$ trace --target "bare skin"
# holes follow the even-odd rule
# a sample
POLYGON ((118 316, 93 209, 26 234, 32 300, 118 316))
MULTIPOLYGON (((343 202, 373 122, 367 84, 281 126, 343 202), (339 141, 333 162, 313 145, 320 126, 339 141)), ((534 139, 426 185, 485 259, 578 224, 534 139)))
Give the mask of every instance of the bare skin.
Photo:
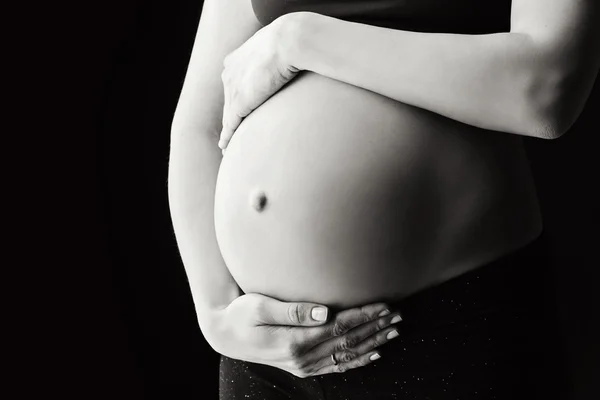
MULTIPOLYGON (((252 49, 229 58, 228 72, 237 69, 237 74, 225 74, 225 98, 216 80, 225 56, 243 44, 260 42, 247 40, 259 29, 246 0, 206 1, 190 66, 173 125, 169 191, 174 227, 198 311, 199 323, 209 343, 224 354, 282 368, 300 376, 343 371, 370 363, 369 353, 381 343, 382 335, 366 328, 387 329, 385 325, 368 325, 378 317, 359 308, 351 310, 363 318, 336 315, 334 327, 345 317, 352 331, 325 330, 326 336, 310 335, 331 322, 311 320, 305 310, 299 323, 312 328, 298 328, 287 312, 291 309, 311 310, 316 303, 282 303, 264 294, 282 292, 280 299, 310 296, 314 280, 296 280, 295 291, 285 292, 273 286, 262 292, 239 296, 236 279, 246 288, 261 287, 274 271, 299 272, 308 259, 323 267, 323 256, 332 258, 325 268, 307 267, 318 274, 327 271, 320 294, 326 304, 345 304, 378 297, 396 298, 461 273, 527 243, 540 232, 529 173, 520 178, 524 161, 520 144, 487 129, 547 138, 558 138, 577 116, 596 74, 598 59, 572 58, 567 55, 597 53, 581 51, 580 45, 594 47, 598 43, 590 28, 577 31, 578 35, 565 35, 582 16, 596 15, 593 1, 555 2, 549 8, 544 1, 513 1, 515 34, 494 42, 485 38, 439 37, 369 29, 359 25, 325 23, 310 31, 321 33, 320 45, 299 53, 298 66, 352 87, 363 87, 389 98, 481 128, 460 128, 456 123, 442 122, 409 108, 389 112, 394 107, 355 91, 339 103, 342 110, 361 104, 391 124, 373 134, 386 145, 364 143, 373 126, 342 126, 339 121, 362 122, 353 118, 329 120, 310 130, 306 120, 269 129, 265 116, 262 134, 248 121, 248 137, 270 139, 282 152, 258 149, 259 139, 245 148, 262 155, 316 155, 314 143, 293 154, 293 139, 322 133, 319 137, 338 142, 320 144, 339 161, 345 161, 344 155, 354 155, 351 141, 338 139, 345 133, 381 155, 383 160, 359 153, 359 179, 346 179, 322 207, 314 195, 339 184, 332 169, 342 165, 321 160, 308 164, 318 178, 307 182, 308 173, 300 174, 311 198, 280 202, 276 195, 293 193, 288 182, 274 176, 274 169, 263 160, 232 173, 235 157, 225 161, 218 181, 233 196, 215 209, 216 230, 221 232, 218 246, 212 223, 216 178, 220 160, 214 148, 219 131, 227 143, 243 117, 261 119, 258 106, 283 86, 258 99, 247 86, 272 79, 252 79, 244 54, 254 60, 252 49), (437 237, 429 230, 399 231, 399 243, 390 242, 393 220, 414 227, 430 214, 408 212, 436 199, 427 188, 439 188, 446 203, 435 217, 443 222, 437 237), (341 227, 317 235, 317 245, 299 230, 268 242, 282 225, 267 223, 269 218, 307 217, 315 222, 311 228, 341 223, 341 227), (222 234, 235 225, 255 236, 257 228, 267 233, 257 238, 266 253, 247 258, 262 279, 244 277, 239 254, 249 249, 243 238, 222 234), (399 262, 403 273, 391 276, 395 289, 372 285, 373 281, 359 287, 355 280, 339 283, 351 271, 365 274, 365 265, 376 265, 383 272, 399 262), (347 207, 344 201, 360 202, 342 192, 355 193, 365 181, 371 194, 386 187, 383 203, 367 207, 347 207), (515 68, 493 80, 476 79, 487 84, 470 93, 472 79, 489 73, 495 57, 500 54, 504 64, 515 68), (230 190, 227 185, 258 165, 264 167, 262 175, 254 169, 255 187, 230 190), (369 236, 374 233, 387 240, 382 261, 366 256, 381 244, 369 236), (334 366, 319 349, 342 352, 344 363, 334 366), (440 156, 416 175, 405 163, 425 164, 424 159, 440 156), (376 170, 393 184, 384 187, 381 179, 365 180, 376 170), (507 234, 500 237, 485 229, 490 223, 507 234), (405 60, 382 48, 401 47, 405 60), (502 107, 480 108, 486 97, 502 107), (276 263, 278 255, 282 264, 265 266, 264 256, 276 263), (534 58, 522 58, 523 50, 534 50, 534 58), (401 151, 397 154, 384 154, 389 145, 401 151), (340 287, 357 289, 347 298, 340 287), (261 216, 260 224, 239 220, 261 216), (365 68, 388 67, 365 75, 365 68), (488 137, 488 143, 479 142, 476 132, 488 137), (486 207, 498 212, 490 221, 486 207), (423 65, 443 65, 443 72, 423 65), (452 72, 453 80, 444 80, 444 72, 452 72), (288 135, 273 135, 284 126, 288 135), (462 174, 461 168, 481 170, 462 174), (574 61, 566 67, 556 60, 574 61), (446 232, 465 232, 463 238, 446 232), (350 246, 353 260, 343 250, 350 246), (448 145, 448 151, 442 155, 439 148, 448 145), (391 218, 385 218, 385 210, 394 212, 391 218), (483 155, 491 157, 486 162, 477 159, 483 155), (243 197, 244 209, 235 205, 243 197), (460 208, 465 200, 473 207, 460 208), (236 239, 241 248, 231 249, 236 239), (265 321, 264 312, 275 317, 265 321), (513 217, 522 211, 524 220, 513 217), (515 207, 499 205, 506 201, 515 207), (418 137, 408 126, 421 133, 418 137), (298 264, 290 269, 290 260, 298 264)), ((315 100, 313 111, 324 110, 330 115, 334 110, 311 96, 324 96, 325 79, 318 83, 317 75, 304 74, 295 89, 306 93, 295 100, 315 100)), ((304 159, 284 159, 281 174, 297 171, 304 159)), ((272 101, 272 108, 289 112, 284 101, 272 101)), ((312 107, 301 105, 300 115, 312 107)), ((344 93, 341 85, 331 95, 344 93)))
POLYGON ((236 281, 246 293, 260 293, 288 301, 314 301, 336 307, 351 307, 377 301, 395 301, 424 288, 469 271, 527 244, 541 233, 542 224, 535 191, 520 137, 492 132, 481 133, 479 129, 313 73, 306 73, 296 78, 246 118, 230 142, 219 171, 215 201, 215 223, 218 242, 227 265, 236 281))
POLYGON ((394 329, 392 320, 396 315, 385 303, 377 303, 335 312, 324 307, 326 313, 312 314, 320 305, 313 302, 285 302, 260 294, 241 295, 237 284, 228 270, 217 243, 214 228, 214 200, 217 175, 222 156, 217 144, 222 125, 224 99, 221 78, 224 57, 254 34, 260 27, 247 0, 206 0, 184 85, 172 125, 169 173, 169 201, 174 230, 194 300, 199 325, 208 343, 217 351, 230 357, 272 366, 302 377, 310 375, 341 372, 373 362, 378 347, 387 340, 387 335, 394 329), (335 366, 330 354, 336 354, 339 363, 335 366))
POLYGON ((262 292, 288 299, 306 298, 347 306, 376 299, 397 299, 480 266, 531 242, 543 228, 533 184, 518 134, 555 140, 575 121, 590 91, 600 64, 598 17, 600 9, 594 0, 563 0, 552 2, 522 0, 512 2, 511 32, 483 35, 418 33, 359 24, 309 12, 294 12, 281 16, 226 57, 222 76, 225 92, 224 120, 219 146, 227 151, 219 176, 215 217, 218 240, 229 268, 244 290, 262 292), (262 206, 257 214, 245 204, 248 197, 262 206), (252 199, 252 191, 271 193, 265 197, 252 199))

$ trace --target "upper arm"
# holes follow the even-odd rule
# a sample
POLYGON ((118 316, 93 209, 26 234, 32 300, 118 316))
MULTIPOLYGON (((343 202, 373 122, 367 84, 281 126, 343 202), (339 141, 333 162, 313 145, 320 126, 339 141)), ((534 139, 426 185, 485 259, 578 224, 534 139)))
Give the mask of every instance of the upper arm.
POLYGON ((544 93, 545 98, 542 102, 546 106, 549 119, 555 127, 556 132, 553 136, 559 136, 567 130, 579 115, 590 93, 600 66, 600 0, 512 0, 511 33, 525 34, 532 45, 532 50, 535 55, 536 72, 544 76, 547 83, 544 93))
POLYGON ((199 129, 218 133, 221 129, 223 104, 223 88, 221 80, 221 73, 223 69, 223 61, 226 56, 241 45, 262 27, 252 9, 251 0, 205 0, 203 7, 182 90, 172 124, 172 129, 199 129))

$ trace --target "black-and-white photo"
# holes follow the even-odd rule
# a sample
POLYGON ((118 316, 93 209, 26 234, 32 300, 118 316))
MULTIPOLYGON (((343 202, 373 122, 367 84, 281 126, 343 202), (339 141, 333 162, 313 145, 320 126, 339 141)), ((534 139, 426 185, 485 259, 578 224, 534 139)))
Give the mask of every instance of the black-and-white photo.
POLYGON ((72 278, 98 305, 81 313, 94 321, 90 339, 80 335, 80 373, 91 367, 85 386, 109 399, 330 400, 589 400, 600 397, 599 267, 597 178, 599 145, 600 2, 593 0, 218 0, 162 2, 152 0, 107 2, 86 48, 94 57, 83 81, 90 120, 81 134, 93 136, 95 202, 93 231, 101 237, 91 258, 99 266, 80 270, 91 278, 72 278))

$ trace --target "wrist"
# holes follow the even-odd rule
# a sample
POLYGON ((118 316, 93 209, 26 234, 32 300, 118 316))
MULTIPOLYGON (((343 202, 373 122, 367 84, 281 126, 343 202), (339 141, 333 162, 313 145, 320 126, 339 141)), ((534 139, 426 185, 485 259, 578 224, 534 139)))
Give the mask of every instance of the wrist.
POLYGON ((315 19, 319 17, 319 14, 308 12, 293 12, 282 16, 278 18, 273 22, 277 27, 277 35, 279 39, 279 53, 282 59, 287 65, 300 71, 308 69, 307 57, 311 34, 311 26, 314 26, 315 19))

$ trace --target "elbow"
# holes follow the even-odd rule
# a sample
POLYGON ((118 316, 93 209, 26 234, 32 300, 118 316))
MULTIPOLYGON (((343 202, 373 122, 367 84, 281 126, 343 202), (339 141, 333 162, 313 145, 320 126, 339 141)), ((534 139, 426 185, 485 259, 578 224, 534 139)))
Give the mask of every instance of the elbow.
POLYGON ((574 120, 560 116, 560 107, 555 109, 548 109, 538 114, 534 114, 531 118, 525 133, 528 136, 542 139, 551 140, 557 139, 564 135, 570 128, 573 124, 574 120))
POLYGON ((524 85, 525 89, 523 92, 520 104, 526 110, 524 114, 523 135, 550 140, 558 139, 566 133, 579 117, 587 96, 582 96, 581 86, 574 84, 574 74, 559 68, 544 68, 543 72, 538 68, 532 75, 528 85, 524 85))
POLYGON ((212 310, 208 313, 212 314, 209 316, 205 315, 209 310, 197 310, 197 319, 199 327, 208 345, 216 352, 220 354, 228 355, 226 343, 228 342, 229 334, 224 329, 223 322, 219 319, 217 317, 215 313, 218 310, 212 310))
POLYGON ((571 127, 579 116, 579 112, 574 111, 568 102, 566 95, 557 91, 557 93, 553 93, 550 101, 534 101, 530 100, 528 107, 531 111, 528 113, 526 135, 541 139, 552 140, 557 139, 563 136, 571 127))

